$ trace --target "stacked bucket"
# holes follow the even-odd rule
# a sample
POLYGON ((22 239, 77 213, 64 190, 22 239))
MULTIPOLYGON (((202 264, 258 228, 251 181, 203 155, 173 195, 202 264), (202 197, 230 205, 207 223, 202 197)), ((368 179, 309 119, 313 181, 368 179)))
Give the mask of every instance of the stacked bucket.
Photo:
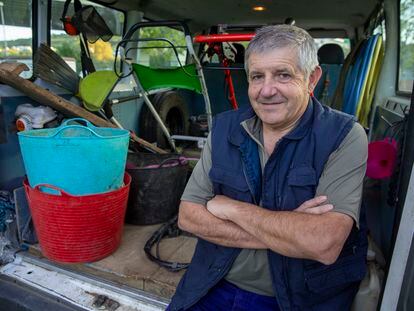
POLYGON ((86 120, 77 118, 68 120, 57 128, 25 131, 19 133, 19 141, 27 176, 24 185, 31 212, 42 253, 49 259, 60 262, 92 262, 103 258, 115 251, 120 244, 131 178, 125 171, 125 167, 129 140, 129 132, 121 129, 95 127, 86 120))

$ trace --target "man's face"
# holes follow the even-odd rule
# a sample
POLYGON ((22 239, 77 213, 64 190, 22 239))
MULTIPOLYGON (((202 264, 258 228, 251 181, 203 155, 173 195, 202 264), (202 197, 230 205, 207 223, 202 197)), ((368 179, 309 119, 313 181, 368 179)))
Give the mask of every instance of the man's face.
POLYGON ((297 52, 290 47, 286 47, 259 54, 255 53, 250 55, 248 62, 249 73, 248 78, 249 84, 248 93, 251 104, 258 117, 262 120, 264 126, 270 129, 281 130, 290 129, 302 115, 306 109, 309 99, 309 94, 313 89, 320 77, 321 71, 319 65, 311 75, 310 78, 306 78, 297 65, 297 52))

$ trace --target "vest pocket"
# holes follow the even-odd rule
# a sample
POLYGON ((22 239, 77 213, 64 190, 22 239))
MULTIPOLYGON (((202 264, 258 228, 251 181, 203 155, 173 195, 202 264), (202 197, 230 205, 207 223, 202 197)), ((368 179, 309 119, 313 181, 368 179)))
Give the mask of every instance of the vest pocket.
POLYGON ((366 272, 365 253, 358 250, 358 246, 354 244, 344 248, 338 260, 333 264, 328 266, 312 260, 305 260, 304 275, 306 286, 309 292, 324 296, 330 296, 340 292, 345 288, 353 284, 362 280, 366 272))
POLYGON ((251 196, 248 185, 245 179, 243 172, 235 172, 231 170, 219 167, 213 167, 210 171, 209 175, 213 184, 214 188, 214 193, 217 195, 224 195, 237 200, 243 200, 241 201, 251 202, 251 196))
POLYGON ((294 195, 296 205, 295 208, 297 207, 307 200, 311 199, 315 196, 317 181, 316 171, 313 167, 307 166, 302 166, 298 167, 295 167, 290 170, 287 177, 287 183, 294 195))

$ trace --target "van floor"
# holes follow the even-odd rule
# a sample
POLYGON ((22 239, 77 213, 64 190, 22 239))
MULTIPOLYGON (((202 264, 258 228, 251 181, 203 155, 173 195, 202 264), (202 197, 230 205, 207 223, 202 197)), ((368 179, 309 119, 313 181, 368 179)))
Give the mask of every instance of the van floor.
MULTIPOLYGON (((169 271, 148 259, 143 249, 146 242, 151 236, 161 225, 141 226, 129 225, 125 224, 121 245, 113 254, 97 262, 82 264, 55 264, 75 272, 85 273, 117 283, 148 292, 155 295, 168 299, 172 297, 184 271, 174 272, 169 271)), ((197 239, 193 237, 183 236, 172 238, 165 238, 160 242, 159 251, 161 259, 168 261, 185 263, 190 261, 193 255, 197 239)), ((38 257, 42 257, 39 245, 34 245, 29 250, 30 253, 38 257)), ((155 246, 152 253, 155 254, 155 246)))

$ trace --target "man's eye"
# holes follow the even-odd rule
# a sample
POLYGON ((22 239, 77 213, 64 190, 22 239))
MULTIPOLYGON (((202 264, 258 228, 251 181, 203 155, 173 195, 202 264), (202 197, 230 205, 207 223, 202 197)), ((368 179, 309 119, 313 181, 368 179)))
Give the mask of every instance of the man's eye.
POLYGON ((289 81, 291 79, 291 75, 287 73, 280 73, 279 75, 279 79, 282 81, 289 81))
POLYGON ((262 78, 262 75, 253 75, 252 77, 251 75, 251 80, 254 81, 256 81, 262 78))

